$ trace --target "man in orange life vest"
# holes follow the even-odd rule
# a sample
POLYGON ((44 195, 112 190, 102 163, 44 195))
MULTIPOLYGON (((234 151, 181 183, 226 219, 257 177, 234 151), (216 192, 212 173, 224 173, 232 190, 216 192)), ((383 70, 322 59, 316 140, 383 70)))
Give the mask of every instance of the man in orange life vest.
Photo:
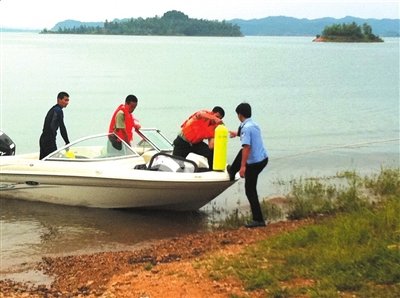
POLYGON ((199 111, 190 116, 181 126, 182 130, 173 143, 174 145, 173 155, 180 156, 186 158, 187 155, 192 152, 206 157, 209 165, 209 169, 212 169, 213 163, 214 133, 217 126, 223 123, 221 119, 224 117, 225 113, 222 107, 217 106, 212 109, 212 111, 204 110, 199 111), (208 138, 208 146, 203 140, 208 138))
POLYGON ((116 134, 123 140, 130 145, 133 138, 133 134, 132 129, 140 129, 140 125, 138 121, 134 118, 132 114, 136 107, 137 107, 138 101, 137 97, 134 95, 128 95, 125 100, 125 104, 121 104, 114 112, 110 122, 109 129, 110 133, 114 132, 116 134))

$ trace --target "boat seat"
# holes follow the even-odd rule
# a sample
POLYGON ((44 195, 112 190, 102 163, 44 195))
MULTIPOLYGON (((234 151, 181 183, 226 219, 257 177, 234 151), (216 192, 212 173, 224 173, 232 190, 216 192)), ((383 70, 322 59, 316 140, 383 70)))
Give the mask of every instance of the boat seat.
POLYGON ((157 152, 156 150, 148 150, 141 154, 141 155, 145 161, 146 164, 148 164, 151 160, 154 155, 158 153, 157 152))
POLYGON ((198 167, 195 162, 181 157, 161 152, 155 154, 151 157, 150 161, 147 167, 148 170, 156 171, 173 172, 180 172, 191 173, 198 172, 198 167))

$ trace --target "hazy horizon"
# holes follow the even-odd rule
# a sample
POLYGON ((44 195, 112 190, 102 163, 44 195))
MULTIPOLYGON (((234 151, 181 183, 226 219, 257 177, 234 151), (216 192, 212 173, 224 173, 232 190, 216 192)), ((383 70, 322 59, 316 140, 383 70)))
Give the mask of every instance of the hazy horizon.
POLYGON ((197 1, 193 0, 173 0, 169 1, 157 0, 149 0, 144 3, 128 0, 116 0, 111 2, 104 0, 71 0, 67 2, 61 2, 50 0, 0 0, 0 28, 35 29, 51 28, 59 22, 66 20, 75 20, 83 22, 102 22, 109 20, 131 18, 145 18, 161 16, 167 11, 176 10, 183 12, 191 18, 213 20, 224 20, 241 19, 245 20, 258 19, 275 16, 284 16, 310 20, 328 17, 339 19, 348 16, 366 19, 399 19, 399 11, 400 5, 398 1, 390 0, 281 0, 238 0, 230 1, 222 0, 218 1, 210 0, 197 1))

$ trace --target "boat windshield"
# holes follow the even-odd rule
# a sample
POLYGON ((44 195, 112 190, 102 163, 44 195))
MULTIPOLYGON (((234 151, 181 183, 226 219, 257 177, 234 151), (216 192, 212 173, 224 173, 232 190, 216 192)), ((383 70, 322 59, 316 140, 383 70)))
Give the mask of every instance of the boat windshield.
POLYGON ((46 157, 44 160, 93 160, 118 159, 123 158, 140 156, 137 152, 125 143, 120 141, 114 134, 104 134, 83 138, 65 146, 46 157))
POLYGON ((143 128, 139 131, 135 131, 137 137, 134 137, 134 147, 142 150, 151 149, 155 149, 157 152, 172 153, 173 149, 172 143, 161 133, 161 131, 155 128, 143 128))
POLYGON ((138 131, 135 132, 131 146, 120 140, 115 134, 104 134, 86 137, 65 146, 44 158, 44 160, 61 160, 65 161, 74 160, 93 160, 118 159, 130 157, 145 156, 149 158, 154 154, 159 152, 168 153, 172 153, 173 149, 172 143, 156 128, 143 128, 138 131))

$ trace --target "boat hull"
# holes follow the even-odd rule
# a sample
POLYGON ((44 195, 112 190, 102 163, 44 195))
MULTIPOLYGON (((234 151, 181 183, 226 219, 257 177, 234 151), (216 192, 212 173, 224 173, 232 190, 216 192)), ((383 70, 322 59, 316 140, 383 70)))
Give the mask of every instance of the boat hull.
POLYGON ((20 175, 10 175, 2 175, 0 189, 0 198, 5 199, 19 199, 74 206, 80 206, 102 208, 140 208, 184 211, 197 210, 212 200, 230 186, 233 182, 225 181, 180 181, 119 179, 71 176, 20 175))

